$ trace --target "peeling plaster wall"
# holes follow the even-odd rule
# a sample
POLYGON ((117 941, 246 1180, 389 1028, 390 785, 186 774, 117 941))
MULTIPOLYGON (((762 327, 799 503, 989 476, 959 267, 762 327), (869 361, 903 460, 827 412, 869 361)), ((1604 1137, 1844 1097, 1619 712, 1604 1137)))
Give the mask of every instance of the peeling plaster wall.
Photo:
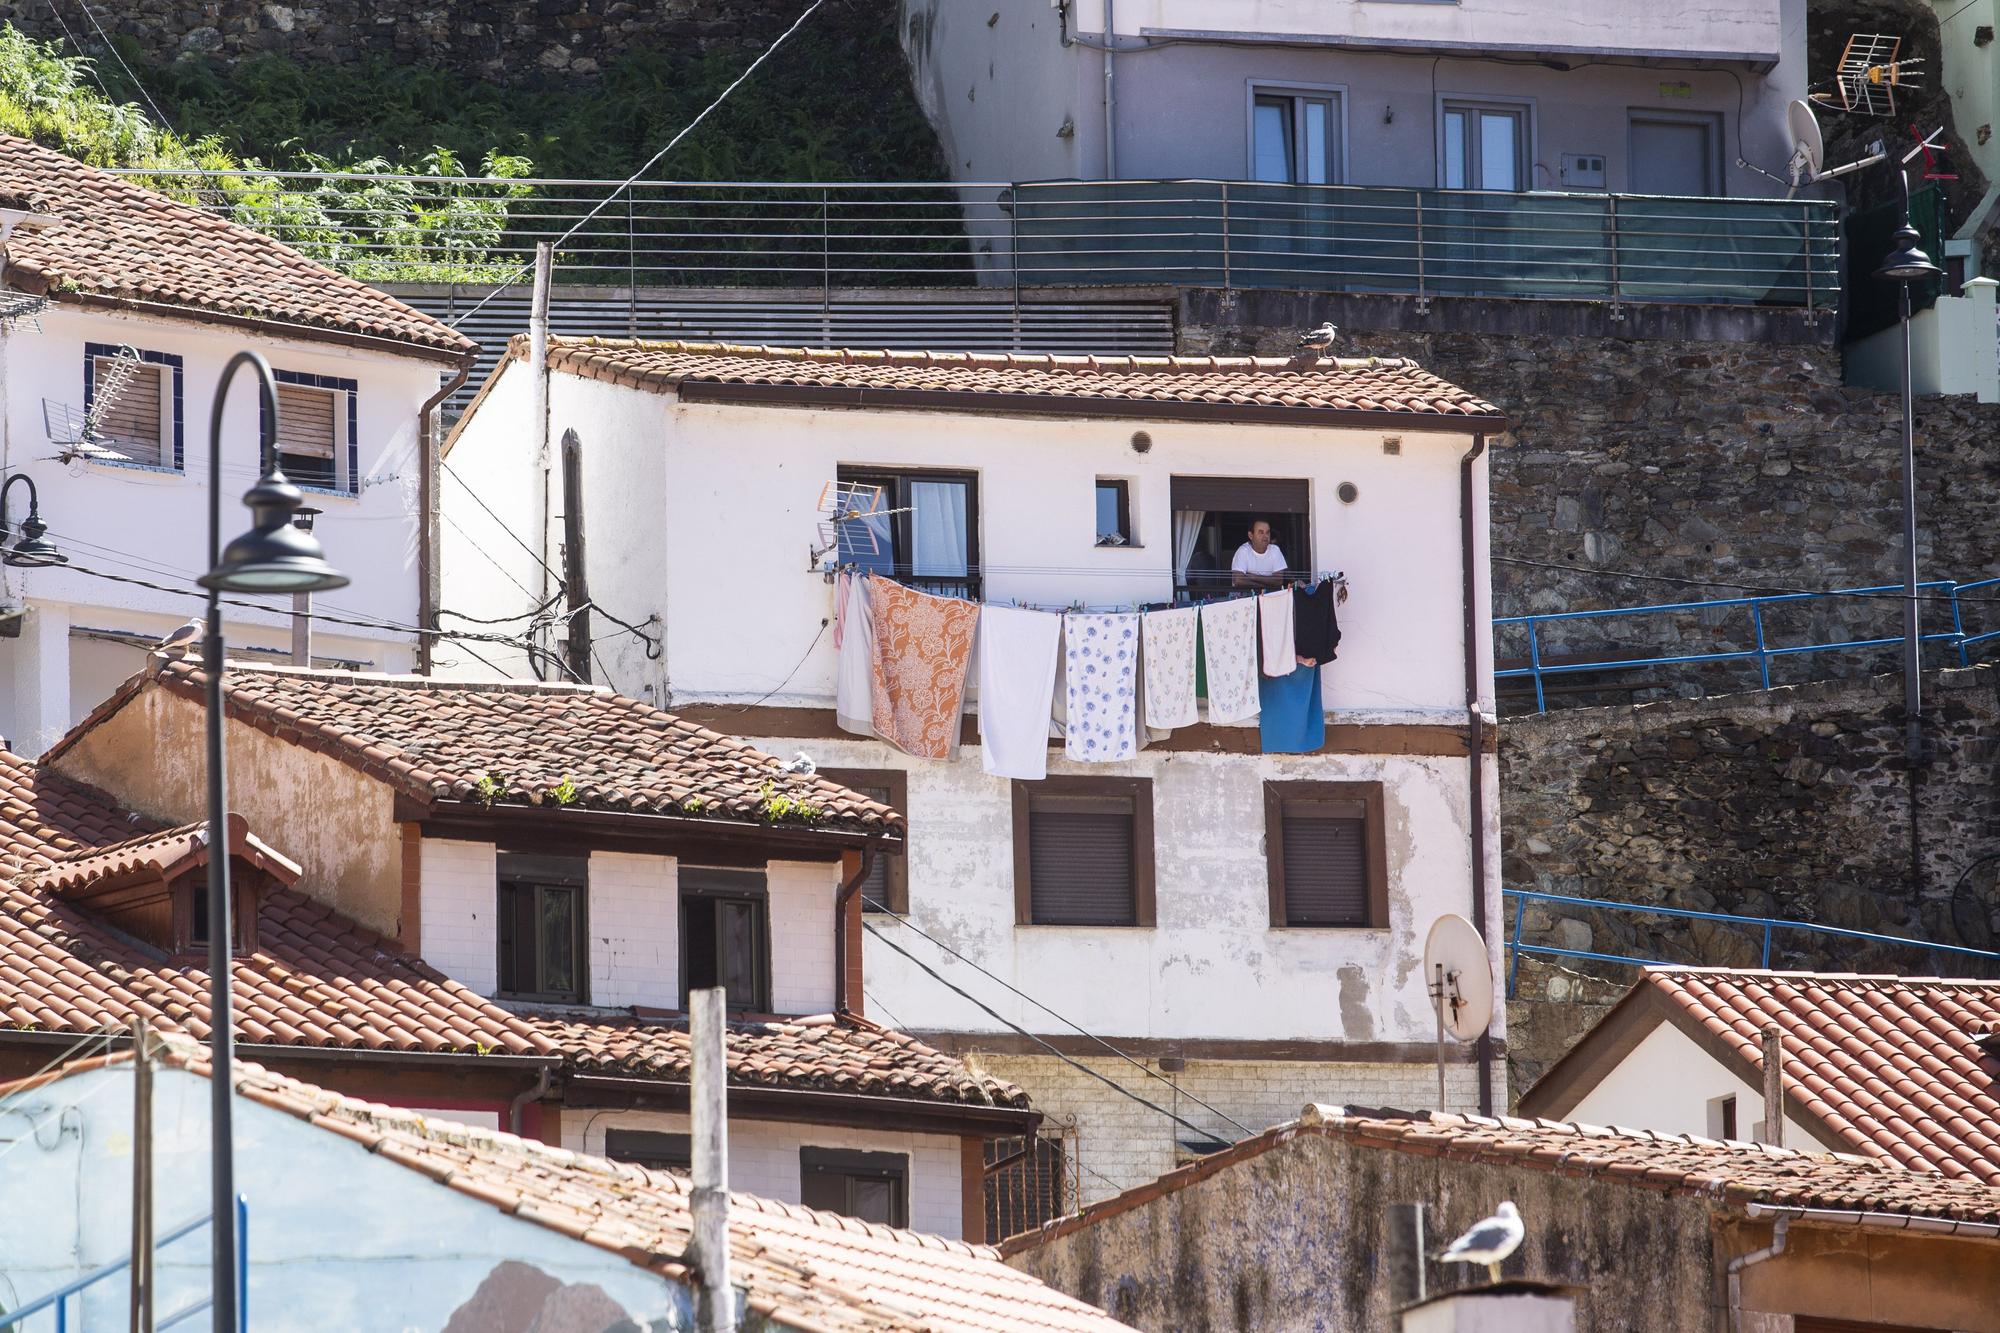
MULTIPOLYGON (((1314 1134, 1302 1134, 1257 1157, 1010 1258, 1010 1263, 1138 1328, 1168 1333, 1191 1329, 1319 1330, 1370 1333, 1389 1327, 1383 1256, 1387 1204, 1425 1203, 1427 1240, 1448 1240, 1511 1198, 1530 1221, 1524 1245, 1503 1271, 1581 1286, 1575 1325, 1581 1333, 1715 1333, 1720 1276, 1709 1234, 1709 1204, 1702 1200, 1552 1173, 1362 1148, 1314 1134)), ((1432 1292, 1473 1284, 1475 1275, 1458 1266, 1431 1266, 1432 1292)))
MULTIPOLYGON (((802 1186, 800 1148, 809 1146, 843 1150, 899 1153, 908 1157, 909 1215, 911 1228, 957 1240, 964 1235, 961 1142, 957 1136, 852 1129, 731 1117, 728 1124, 730 1189, 789 1203, 800 1203, 802 1186)), ((615 1128, 684 1134, 692 1132, 689 1116, 679 1113, 569 1109, 562 1113, 561 1146, 576 1152, 604 1156, 607 1131, 615 1128)))
MULTIPOLYGON (((228 810, 245 815, 252 830, 303 868, 297 890, 325 902, 368 927, 393 938, 399 935, 402 871, 401 832, 393 817, 393 795, 388 787, 329 756, 294 745, 232 719, 225 730, 228 810)), ((205 707, 150 684, 114 715, 78 740, 55 764, 57 770, 101 787, 140 812, 177 824, 206 819, 205 707)))

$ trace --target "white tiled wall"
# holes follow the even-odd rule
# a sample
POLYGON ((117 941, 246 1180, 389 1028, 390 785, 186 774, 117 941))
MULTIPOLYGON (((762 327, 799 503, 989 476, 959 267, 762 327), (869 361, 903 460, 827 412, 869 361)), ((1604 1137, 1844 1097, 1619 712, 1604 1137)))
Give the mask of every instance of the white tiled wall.
POLYGON ((670 1009, 679 1007, 677 870, 674 859, 651 855, 593 852, 589 862, 589 1001, 607 1007, 639 1005, 670 1009))
POLYGON ((779 1014, 814 1014, 830 1012, 834 1002, 835 965, 834 942, 834 905, 839 883, 839 865, 824 863, 789 863, 773 861, 767 869, 771 939, 772 1004, 779 1014))
MULTIPOLYGON (((792 1204, 801 1200, 800 1148, 804 1146, 906 1154, 909 1159, 909 1214, 912 1228, 954 1239, 963 1238, 960 1140, 954 1136, 875 1131, 732 1118, 728 1124, 730 1188, 792 1204)), ((686 1115, 654 1112, 566 1110, 562 1116, 562 1147, 602 1156, 607 1128, 623 1128, 685 1134, 691 1129, 686 1115)))
POLYGON ((493 844, 426 838, 421 840, 421 954, 427 962, 479 994, 491 995, 497 987, 497 866, 493 844))

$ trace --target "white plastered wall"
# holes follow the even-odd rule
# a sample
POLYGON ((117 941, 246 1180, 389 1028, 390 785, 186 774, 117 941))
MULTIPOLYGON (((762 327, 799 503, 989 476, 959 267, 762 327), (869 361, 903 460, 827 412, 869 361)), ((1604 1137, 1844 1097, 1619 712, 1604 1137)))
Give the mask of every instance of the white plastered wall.
MULTIPOLYGON (((1662 1022, 1562 1118, 1583 1123, 1702 1135, 1711 1134, 1710 1103, 1725 1096, 1736 1096, 1737 1137, 1748 1140, 1765 1116, 1762 1088, 1741 1080, 1671 1022, 1662 1022)), ((1821 1151, 1845 1151, 1791 1114, 1785 1117, 1784 1141, 1787 1147, 1821 1151)))

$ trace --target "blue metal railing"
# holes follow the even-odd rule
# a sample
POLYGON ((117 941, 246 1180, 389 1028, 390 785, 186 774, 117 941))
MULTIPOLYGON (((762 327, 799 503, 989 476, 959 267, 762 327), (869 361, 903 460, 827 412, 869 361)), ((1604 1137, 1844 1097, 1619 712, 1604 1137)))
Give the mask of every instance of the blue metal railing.
MULTIPOLYGON (((0 1312, 0 1333, 14 1330, 19 1333, 28 1317, 47 1311, 53 1311, 55 1333, 69 1333, 69 1299, 129 1268, 132 1256, 128 1253, 11 1312, 0 1312)), ((248 1285, 248 1209, 246 1197, 238 1194, 235 1205, 236 1221, 237 1333, 247 1333, 248 1285)), ((211 1308, 213 1296, 206 1296, 157 1320, 156 1329, 169 1329, 211 1308)), ((156 1252, 208 1225, 212 1215, 204 1214, 175 1227, 156 1239, 154 1246, 156 1252)))
POLYGON ((1508 888, 1503 890, 1503 897, 1513 899, 1515 906, 1509 936, 1508 997, 1516 995, 1521 954, 1581 959, 1638 966, 1690 965, 1686 961, 1625 955, 1522 942, 1526 908, 1531 901, 1633 914, 1719 922, 1761 931, 1761 968, 1770 968, 1774 931, 1788 931, 1895 945, 1929 952, 1934 970, 1942 976, 1946 970, 1939 965, 1941 955, 1976 958, 2000 964, 2000 952, 1787 919, 1737 915, 1508 888))
MULTIPOLYGON (((1902 584, 1808 592, 1728 598, 1494 618, 1496 638, 1509 627, 1520 626, 1526 630, 1527 665, 1496 669, 1495 680, 1532 679, 1538 713, 1547 709, 1546 677, 1568 674, 1733 661, 1756 661, 1762 688, 1772 688, 1771 666, 1774 659, 1823 653, 1899 646, 1904 635, 1783 644, 1772 643, 1766 617, 1774 608, 1857 598, 1881 599, 1901 612, 1902 584), (1600 650, 1591 661, 1544 661, 1544 630, 1553 624, 1690 613, 1708 615, 1738 608, 1748 610, 1751 647, 1633 657, 1605 657, 1600 650)), ((1970 666, 1976 649, 2000 639, 2000 630, 1967 634, 1964 609, 1970 594, 2000 595, 2000 578, 1973 582, 1929 581, 1918 584, 1919 593, 1933 605, 1942 600, 1949 609, 1950 630, 1920 631, 1919 642, 1940 644, 1957 656, 1959 666, 1970 666)))

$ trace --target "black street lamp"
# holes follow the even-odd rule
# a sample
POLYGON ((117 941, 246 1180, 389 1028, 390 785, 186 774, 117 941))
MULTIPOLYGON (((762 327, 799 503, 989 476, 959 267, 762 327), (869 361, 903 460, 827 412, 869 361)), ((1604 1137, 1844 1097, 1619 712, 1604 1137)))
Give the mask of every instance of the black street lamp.
POLYGON ((1898 284, 1901 337, 1902 479, 1904 581, 1905 586, 1904 657, 1906 725, 1906 759, 1913 770, 1922 760, 1920 649, 1920 609, 1917 578, 1915 470, 1914 465, 1914 419, 1911 346, 1912 284, 1941 276, 1943 271, 1919 248, 1920 235, 1911 223, 1908 177, 1900 166, 1896 172, 1901 190, 1903 221, 1894 236, 1895 247, 1874 274, 1877 279, 1898 284))
POLYGON ((212 1326, 216 1333, 237 1333, 240 1327, 232 1123, 233 1100, 231 995, 232 911, 226 815, 223 689, 224 656, 220 596, 224 591, 259 594, 302 593, 344 587, 350 580, 329 564, 313 535, 292 522, 304 498, 278 468, 276 447, 279 412, 274 374, 263 356, 248 350, 235 354, 222 373, 211 408, 208 573, 197 581, 208 593, 203 653, 206 695, 209 968, 211 979, 212 1326), (248 364, 257 374, 261 399, 260 477, 243 498, 253 515, 252 529, 222 548, 219 534, 223 408, 234 372, 248 364))
POLYGON ((30 568, 48 567, 66 564, 68 559, 52 543, 45 540, 47 525, 39 518, 38 495, 33 479, 24 473, 17 473, 0 486, 0 563, 11 567, 30 568), (6 497, 17 483, 28 487, 28 514, 18 524, 19 537, 10 548, 3 545, 12 530, 7 520, 6 497))

